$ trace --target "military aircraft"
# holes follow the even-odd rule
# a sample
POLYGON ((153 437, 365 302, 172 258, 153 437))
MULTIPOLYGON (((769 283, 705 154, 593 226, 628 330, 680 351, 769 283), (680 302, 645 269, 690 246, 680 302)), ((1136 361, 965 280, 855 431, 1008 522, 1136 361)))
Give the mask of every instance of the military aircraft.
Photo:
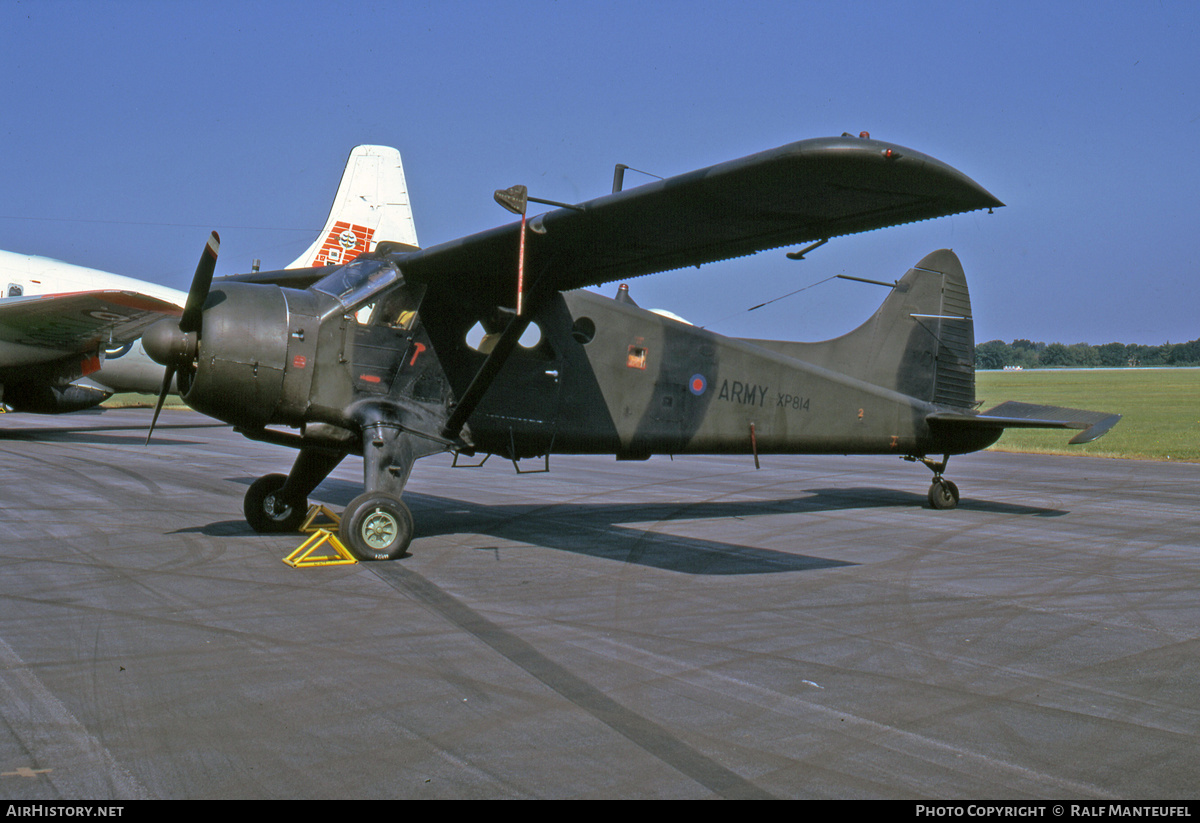
MULTIPOLYGON (((127 277, 45 258, 0 250, 0 399, 13 410, 42 413, 72 412, 99 404, 117 391, 159 393, 163 370, 146 356, 139 338, 143 329, 165 316, 179 317, 186 293, 127 277)), ((390 147, 362 145, 352 149, 325 226, 313 245, 286 268, 291 269, 340 264, 368 251, 381 239, 416 244, 416 235, 399 151, 390 147)))
POLYGON ((1120 416, 1009 402, 981 414, 975 409, 972 316, 964 273, 953 251, 933 251, 895 283, 879 311, 858 330, 824 343, 732 339, 637 307, 623 286, 614 300, 584 289, 599 284, 898 224, 1003 204, 968 177, 931 157, 889 143, 846 135, 800 142, 645 185, 571 205, 530 198, 522 186, 497 192, 497 199, 523 216, 519 222, 425 249, 390 242, 340 268, 249 275, 212 282, 213 256, 202 257, 181 319, 160 321, 146 333, 146 350, 178 380, 182 398, 191 408, 232 424, 247 438, 298 448, 292 471, 258 478, 244 496, 244 516, 260 532, 294 531, 305 516, 309 494, 349 453, 363 456, 365 491, 346 506, 338 536, 360 559, 393 559, 406 553, 415 525, 401 497, 415 459, 438 453, 500 455, 513 461, 556 454, 604 453, 635 460, 655 454, 719 453, 770 454, 849 453, 891 454, 923 463, 933 471, 930 505, 950 509, 960 499, 956 485, 942 476, 949 456, 988 447, 1009 426, 1083 429, 1072 443, 1095 439, 1120 416), (558 206, 526 221, 527 202, 558 206), (476 341, 469 332, 478 323, 486 334, 476 341))

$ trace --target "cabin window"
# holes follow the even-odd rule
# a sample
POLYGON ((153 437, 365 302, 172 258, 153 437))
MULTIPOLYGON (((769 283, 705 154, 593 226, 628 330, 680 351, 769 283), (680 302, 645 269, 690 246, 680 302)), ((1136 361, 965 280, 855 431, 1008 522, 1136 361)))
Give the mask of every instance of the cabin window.
POLYGON ((576 319, 572 327, 572 337, 581 344, 588 344, 594 339, 596 332, 596 327, 594 322, 588 317, 584 316, 576 319))
POLYGON ((23 288, 20 284, 10 283, 7 288, 5 296, 12 297, 22 296, 23 292, 23 288))
MULTIPOLYGON (((482 322, 477 322, 468 332, 466 336, 467 345, 480 352, 486 354, 490 353, 501 336, 502 331, 488 332, 482 322)), ((541 328, 537 323, 531 322, 522 334, 518 341, 520 347, 527 350, 532 350, 536 348, 542 343, 543 335, 541 328)))
POLYGON ((536 323, 530 323, 519 339, 518 342, 520 346, 526 349, 534 349, 541 343, 543 335, 541 327, 536 323))
POLYGON ((412 331, 417 324, 419 307, 425 292, 425 286, 403 286, 392 291, 382 297, 363 306, 353 315, 360 325, 384 325, 401 331, 412 331))

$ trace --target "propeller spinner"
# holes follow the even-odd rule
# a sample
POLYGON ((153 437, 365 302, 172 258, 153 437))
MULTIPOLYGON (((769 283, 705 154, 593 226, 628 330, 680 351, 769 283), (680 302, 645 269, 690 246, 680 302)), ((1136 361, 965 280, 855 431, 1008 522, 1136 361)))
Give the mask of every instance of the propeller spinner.
POLYGON ((164 318, 150 327, 143 336, 143 346, 150 358, 167 367, 147 438, 148 444, 173 379, 179 370, 190 367, 196 357, 199 333, 202 326, 203 307, 211 286, 220 244, 219 234, 213 230, 199 260, 182 314, 177 324, 172 318, 164 318))

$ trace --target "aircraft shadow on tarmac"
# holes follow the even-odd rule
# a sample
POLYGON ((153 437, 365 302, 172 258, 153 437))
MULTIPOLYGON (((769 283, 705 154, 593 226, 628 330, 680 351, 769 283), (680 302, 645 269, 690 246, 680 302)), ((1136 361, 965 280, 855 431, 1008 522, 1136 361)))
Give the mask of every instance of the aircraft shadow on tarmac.
MULTIPOLYGON (((818 499, 804 498, 810 503, 805 510, 827 511, 841 509, 897 507, 902 508, 929 508, 926 496, 912 493, 874 487, 839 487, 826 489, 811 489, 805 490, 818 499)), ((1001 514, 1044 517, 1057 517, 1069 514, 1067 510, 1008 503, 963 497, 955 510, 974 511, 1001 514)), ((945 512, 952 517, 954 512, 945 512)))
MULTIPOLYGON (((140 445, 145 444, 149 424, 137 424, 87 428, 69 427, 43 427, 0 428, 0 441, 74 443, 98 445, 140 445), (129 432, 124 434, 116 432, 129 432)), ((209 424, 192 424, 157 425, 156 433, 171 429, 194 429, 200 427, 228 427, 225 423, 216 422, 209 424)), ((190 446, 199 445, 201 441, 156 437, 154 441, 155 446, 181 445, 190 446)))
MULTIPOLYGON (((849 509, 926 508, 925 496, 892 489, 863 487, 807 490, 802 497, 752 501, 641 503, 616 504, 546 503, 489 505, 410 492, 404 496, 414 514, 417 525, 414 539, 456 534, 487 535, 499 539, 682 573, 711 576, 806 571, 856 565, 849 562, 784 551, 728 543, 653 530, 665 524, 704 520, 733 520, 774 515, 816 514, 849 509)), ((1029 516, 1059 516, 1066 513, 1060 510, 965 499, 958 510, 1029 516)), ((343 506, 362 491, 359 484, 330 478, 313 493, 313 498, 334 506, 343 506)), ((245 521, 226 521, 191 530, 211 536, 253 535, 245 521)), ((931 516, 955 516, 954 512, 938 513, 930 511, 931 516)), ((500 551, 497 545, 479 548, 500 551)), ((734 525, 722 527, 728 532, 736 530, 734 525)), ((804 534, 797 523, 796 536, 804 534)))

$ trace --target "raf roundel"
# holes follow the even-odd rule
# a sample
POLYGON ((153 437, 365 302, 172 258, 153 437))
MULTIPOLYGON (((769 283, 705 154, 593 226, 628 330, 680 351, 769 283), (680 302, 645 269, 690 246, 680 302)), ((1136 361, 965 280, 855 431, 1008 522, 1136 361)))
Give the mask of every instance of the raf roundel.
POLYGON ((696 374, 691 377, 689 384, 689 389, 693 395, 699 396, 705 393, 707 386, 707 382, 704 376, 700 374, 696 374))

